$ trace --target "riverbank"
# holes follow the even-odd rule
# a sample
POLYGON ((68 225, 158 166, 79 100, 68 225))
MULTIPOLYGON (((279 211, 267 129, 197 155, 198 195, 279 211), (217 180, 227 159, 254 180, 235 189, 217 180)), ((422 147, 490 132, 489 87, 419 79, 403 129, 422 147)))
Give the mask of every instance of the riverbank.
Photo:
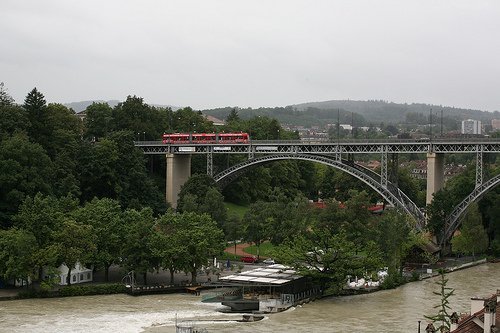
MULTIPOLYGON (((46 297, 62 297, 88 295, 97 295, 119 293, 127 293, 127 289, 123 286, 123 288, 111 287, 121 282, 125 274, 124 270, 118 267, 111 267, 109 274, 109 283, 104 283, 104 272, 96 272, 93 282, 89 283, 74 285, 70 287, 60 287, 51 292, 46 297), (66 288, 78 288, 85 289, 88 291, 74 294, 72 293, 61 293, 57 290, 62 290, 66 288), (91 292, 92 288, 100 285, 107 286, 113 291, 103 292, 101 287, 97 287, 96 292, 91 292)), ((433 265, 427 265, 407 274, 408 282, 428 279, 437 276, 439 269, 444 269, 447 273, 472 267, 486 263, 487 259, 474 260, 470 257, 463 257, 461 258, 447 258, 433 265), (418 272, 418 278, 412 280, 412 275, 418 272)), ((135 293, 135 295, 161 293, 169 293, 158 286, 169 285, 166 281, 169 281, 169 273, 160 271, 155 273, 148 274, 148 285, 141 288, 146 292, 135 293)), ((198 276, 198 284, 192 287, 205 289, 210 288, 210 282, 215 281, 220 277, 234 274, 234 271, 227 269, 223 269, 219 275, 202 273, 198 276)), ((189 282, 188 275, 184 273, 176 273, 174 276, 174 283, 171 288, 173 293, 185 293, 198 294, 196 291, 192 292, 185 287, 189 282)), ((23 288, 16 288, 0 289, 0 301, 14 300, 28 297, 20 295, 29 289, 23 288)), ((380 290, 380 288, 371 288, 366 291, 364 287, 357 290, 351 290, 343 292, 340 296, 354 295, 375 292, 380 290)), ((253 269, 259 266, 266 267, 261 264, 244 264, 242 271, 253 269)), ((245 243, 237 247, 237 254, 247 254, 244 251, 245 243)), ((242 262, 232 262, 234 267, 242 262)), ((33 296, 36 298, 45 296, 33 296)))
MULTIPOLYGON (((416 333, 418 329, 418 321, 426 322, 424 316, 432 314, 434 305, 439 304, 439 297, 432 293, 438 289, 434 278, 406 284, 398 288, 363 295, 340 297, 327 297, 283 312, 265 316, 264 320, 247 323, 239 321, 243 315, 221 311, 225 308, 218 304, 202 303, 200 297, 187 294, 173 294, 132 297, 125 294, 47 299, 36 299, 0 302, 0 333, 44 333, 48 330, 60 333, 113 332, 134 333, 175 333, 175 323, 193 323, 211 333, 251 333, 284 332, 291 333, 314 332, 365 332, 416 333)), ((455 289, 454 295, 449 299, 452 310, 459 313, 470 311, 470 298, 476 296, 487 296, 499 288, 500 264, 488 263, 450 273, 447 277, 449 281, 447 286, 455 289)))

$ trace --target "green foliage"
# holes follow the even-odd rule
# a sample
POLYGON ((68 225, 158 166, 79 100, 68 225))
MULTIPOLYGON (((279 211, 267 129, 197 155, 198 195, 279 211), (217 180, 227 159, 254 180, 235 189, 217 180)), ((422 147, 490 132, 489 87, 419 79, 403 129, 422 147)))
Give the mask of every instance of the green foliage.
POLYGON ((116 131, 107 138, 101 139, 98 144, 86 143, 82 144, 82 153, 79 157, 78 166, 78 176, 82 193, 82 201, 89 201, 96 197, 103 198, 105 197, 118 200, 123 208, 131 208, 140 209, 148 206, 158 213, 164 212, 166 207, 162 193, 148 176, 144 166, 144 156, 141 151, 133 146, 132 136, 131 132, 116 131))
POLYGON ((33 196, 38 192, 49 194, 52 192, 53 169, 53 164, 42 147, 40 145, 32 143, 25 137, 20 135, 16 135, 0 142, 0 184, 0 224, 4 227, 9 227, 11 224, 11 219, 26 196, 33 196))
POLYGON ((15 227, 30 233, 34 236, 37 245, 31 249, 34 262, 33 269, 38 271, 38 278, 41 279, 41 271, 43 267, 51 267, 58 266, 61 261, 59 254, 60 240, 57 235, 62 229, 65 218, 70 216, 78 205, 78 201, 71 197, 56 198, 52 196, 45 196, 39 193, 32 198, 28 196, 21 205, 18 213, 14 218, 14 223, 15 227))
POLYGON ((207 264, 207 258, 221 254, 224 248, 223 233, 215 221, 206 214, 198 214, 191 212, 186 212, 182 214, 167 213, 161 216, 156 223, 151 243, 152 253, 160 258, 161 265, 167 269, 183 270, 191 273, 192 279, 192 283, 196 283, 197 273, 198 269, 207 264))
POLYGON ((455 252, 466 254, 471 254, 474 256, 479 253, 484 253, 488 247, 488 237, 483 225, 481 217, 476 203, 472 203, 467 211, 462 223, 460 230, 460 234, 452 239, 452 247, 455 252))
POLYGON ((117 284, 101 284, 83 285, 63 286, 59 291, 59 295, 63 297, 68 296, 78 296, 97 295, 112 294, 125 293, 126 289, 125 285, 116 283, 117 284))
POLYGON ((443 269, 439 271, 440 276, 440 280, 435 282, 439 287, 439 292, 433 292, 433 294, 440 297, 440 304, 434 306, 435 309, 439 309, 437 314, 433 315, 425 315, 424 317, 430 320, 434 323, 438 322, 439 324, 436 330, 440 330, 444 328, 450 329, 451 322, 450 317, 451 315, 447 312, 451 309, 449 305, 449 298, 454 295, 454 288, 447 287, 448 279, 445 278, 445 273, 443 269))
MULTIPOLYGON (((401 272, 404 259, 409 253, 412 247, 422 244, 422 238, 415 234, 412 223, 409 217, 395 210, 384 213, 378 220, 375 225, 376 241, 380 249, 384 265, 389 268, 391 279, 394 279, 394 276, 401 276, 401 272)), ((397 283, 399 282, 390 280, 386 283, 397 283)))
POLYGON ((71 285, 71 270, 75 267, 78 262, 83 263, 91 261, 96 249, 94 231, 91 225, 80 224, 68 218, 64 218, 61 229, 56 232, 56 237, 58 240, 58 253, 60 261, 66 265, 69 269, 67 276, 67 284, 71 285))
POLYGON ((123 215, 124 235, 125 235, 121 250, 122 265, 129 271, 134 271, 146 277, 147 272, 159 267, 160 260, 153 252, 149 243, 154 231, 155 219, 153 215, 153 211, 149 208, 144 208, 139 211, 132 209, 126 209, 123 215))
POLYGON ((444 188, 435 193, 432 200, 431 204, 427 206, 428 222, 426 226, 431 233, 435 235, 441 236, 441 234, 444 229, 444 222, 446 221, 446 217, 451 213, 454 207, 450 202, 450 196, 448 188, 444 188))
POLYGON ((14 100, 8 93, 6 88, 5 87, 4 82, 0 82, 0 108, 4 107, 5 106, 10 106, 14 104, 14 100))
MULTIPOLYGON (((160 112, 146 104, 141 97, 133 96, 127 96, 127 100, 119 104, 112 110, 112 115, 114 122, 114 129, 119 130, 124 130, 129 131, 137 135, 136 140, 145 140, 159 139, 164 130, 166 124, 160 112)), ((106 126, 105 121, 103 125, 101 122, 101 127, 106 126)), ((103 117, 107 118, 108 116, 103 117)))
POLYGON ((244 226, 244 231, 243 236, 244 240, 255 243, 257 247, 257 257, 261 256, 260 255, 259 250, 260 245, 264 240, 269 238, 269 234, 268 231, 273 221, 271 206, 267 203, 259 201, 249 206, 248 212, 246 212, 242 221, 244 226))
POLYGON ((264 242, 258 247, 254 245, 249 246, 244 249, 245 251, 246 252, 250 254, 255 255, 259 254, 264 257, 272 257, 276 250, 276 246, 269 242, 264 242))
POLYGON ((233 108, 230 112, 226 119, 226 122, 229 123, 236 123, 240 121, 240 120, 237 110, 233 108))
POLYGON ((278 247, 273 256, 280 262, 295 268, 303 275, 312 277, 319 284, 333 292, 340 291, 344 283, 347 275, 357 275, 362 276, 366 270, 370 271, 377 268, 367 266, 365 261, 366 257, 359 256, 355 254, 355 247, 353 243, 348 240, 345 232, 333 233, 328 228, 312 227, 308 232, 297 236, 293 241, 289 241, 278 247))
POLYGON ((94 102, 94 103, 86 108, 85 113, 86 114, 84 122, 86 137, 90 139, 97 140, 108 135, 112 131, 113 127, 113 117, 112 113, 113 109, 106 103, 98 103, 94 102))
POLYGON ((240 219, 242 219, 245 213, 248 209, 248 206, 239 205, 231 202, 224 202, 224 204, 227 210, 229 216, 234 215, 238 217, 240 219))
POLYGON ((213 178, 205 174, 195 174, 189 178, 187 182, 182 186, 179 195, 178 206, 177 210, 180 212, 193 212, 201 214, 206 213, 213 219, 219 223, 221 227, 227 218, 227 210, 224 204, 224 198, 221 194, 213 178))
POLYGON ((26 133, 30 125, 27 112, 24 108, 14 105, 0 105, 0 141, 5 139, 17 133, 26 133))
POLYGON ((105 281, 108 282, 108 270, 111 265, 119 263, 120 251, 125 237, 122 216, 121 208, 118 201, 106 198, 100 199, 95 198, 90 202, 86 203, 85 206, 77 210, 73 215, 79 223, 92 226, 95 239, 96 252, 94 256, 91 260, 95 268, 105 270, 105 281))
POLYGON ((399 271, 391 271, 383 281, 380 285, 380 289, 384 290, 389 289, 393 289, 406 283, 406 279, 401 275, 399 271))
POLYGON ((94 295, 116 294, 123 293, 127 292, 125 284, 117 283, 115 284, 92 284, 84 285, 80 284, 78 285, 64 286, 57 290, 50 291, 45 289, 38 290, 32 289, 19 292, 18 298, 34 298, 57 297, 85 296, 94 295))
POLYGON ((33 268, 35 265, 35 259, 33 253, 33 249, 36 248, 36 240, 33 234, 24 230, 14 229, 8 230, 0 230, 0 277, 5 280, 16 279, 28 280, 34 277, 33 272, 33 268))

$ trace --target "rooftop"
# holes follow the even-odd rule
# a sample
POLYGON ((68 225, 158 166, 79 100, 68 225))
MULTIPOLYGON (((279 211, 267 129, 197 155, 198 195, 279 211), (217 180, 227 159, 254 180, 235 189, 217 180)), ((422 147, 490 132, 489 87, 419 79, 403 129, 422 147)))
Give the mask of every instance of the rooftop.
POLYGON ((240 284, 263 285, 276 285, 274 286, 282 285, 295 280, 302 278, 302 276, 298 275, 295 270, 290 269, 287 267, 280 264, 276 264, 268 266, 254 269, 240 273, 222 277, 218 281, 228 284, 240 284))

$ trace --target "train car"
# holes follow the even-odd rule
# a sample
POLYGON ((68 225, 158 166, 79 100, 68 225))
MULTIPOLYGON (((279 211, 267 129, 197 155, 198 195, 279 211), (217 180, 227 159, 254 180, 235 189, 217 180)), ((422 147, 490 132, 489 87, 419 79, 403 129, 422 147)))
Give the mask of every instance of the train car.
POLYGON ((191 135, 191 143, 215 143, 217 138, 216 134, 214 133, 194 133, 192 134, 191 135))
POLYGON ((181 143, 189 143, 190 141, 190 134, 178 133, 175 133, 171 134, 163 134, 162 136, 162 140, 164 144, 181 143))
POLYGON ((240 132, 236 133, 217 133, 219 134, 211 133, 184 133, 162 134, 162 142, 165 144, 186 144, 190 143, 195 144, 220 143, 222 144, 227 143, 248 143, 250 139, 248 133, 240 132))
POLYGON ((238 133, 219 133, 218 136, 218 143, 248 143, 250 138, 248 133, 240 132, 238 133))

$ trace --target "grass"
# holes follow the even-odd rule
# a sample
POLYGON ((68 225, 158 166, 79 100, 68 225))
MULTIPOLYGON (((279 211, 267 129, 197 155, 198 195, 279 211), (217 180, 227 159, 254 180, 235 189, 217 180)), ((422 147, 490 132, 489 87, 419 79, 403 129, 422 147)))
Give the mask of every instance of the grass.
MULTIPOLYGON (((265 242, 260 245, 260 257, 272 257, 272 253, 271 253, 275 248, 275 246, 269 242, 265 242)), ((256 245, 252 245, 252 246, 245 248, 245 252, 255 255, 257 255, 257 247, 256 245)))
POLYGON ((248 207, 239 205, 232 203, 228 202, 224 202, 224 204, 226 207, 228 211, 228 216, 233 215, 233 214, 237 216, 241 220, 248 209, 248 207))

